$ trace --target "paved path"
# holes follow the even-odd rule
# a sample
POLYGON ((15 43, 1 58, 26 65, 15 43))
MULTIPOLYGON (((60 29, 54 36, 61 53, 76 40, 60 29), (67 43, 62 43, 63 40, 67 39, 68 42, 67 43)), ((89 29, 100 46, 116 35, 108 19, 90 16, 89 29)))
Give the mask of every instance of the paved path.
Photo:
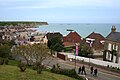
MULTIPOLYGON (((98 75, 99 76, 95 77, 94 76, 90 74, 90 70, 89 66, 84 64, 85 68, 86 66, 86 71, 87 75, 81 75, 79 76, 84 76, 88 78, 90 80, 120 80, 120 74, 106 70, 98 68, 97 67, 98 71, 98 75)), ((64 61, 60 59, 55 58, 51 58, 44 63, 46 63, 50 66, 54 65, 55 64, 59 63, 61 68, 63 68, 72 69, 76 67, 74 65, 76 64, 74 62, 64 61)), ((76 71, 78 71, 78 67, 81 66, 83 66, 83 64, 77 63, 76 71)), ((94 68, 95 68, 95 67, 94 66, 94 68)))

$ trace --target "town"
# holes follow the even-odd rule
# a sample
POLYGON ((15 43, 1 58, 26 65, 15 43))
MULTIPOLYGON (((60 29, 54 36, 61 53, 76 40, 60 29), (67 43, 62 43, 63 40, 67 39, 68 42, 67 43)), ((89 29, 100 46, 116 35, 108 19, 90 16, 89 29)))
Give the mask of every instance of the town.
MULTIPOLYGON (((84 38, 82 38, 80 34, 73 30, 68 30, 69 32, 69 34, 65 36, 64 36, 59 32, 47 32, 49 33, 42 32, 35 30, 31 29, 35 27, 35 26, 42 25, 49 25, 47 24, 37 24, 33 22, 34 23, 18 23, 14 24, 14 22, 10 24, 8 24, 0 25, 0 50, 0 57, 6 58, 9 59, 9 57, 5 55, 8 53, 14 60, 21 61, 21 64, 23 64, 22 62, 28 61, 28 65, 33 65, 35 61, 36 63, 38 58, 35 58, 40 55, 38 55, 34 56, 35 52, 33 51, 36 49, 31 48, 32 47, 36 47, 37 48, 36 44, 41 45, 43 45, 48 47, 50 51, 48 51, 49 53, 48 54, 52 57, 47 58, 44 62, 43 60, 40 65, 44 65, 48 68, 50 68, 55 65, 59 68, 75 69, 75 70, 78 74, 78 68, 84 66, 89 69, 91 67, 98 69, 98 77, 93 77, 94 76, 88 75, 83 76, 83 71, 82 74, 79 74, 80 77, 83 77, 89 80, 90 79, 97 80, 97 79, 98 78, 102 78, 98 80, 103 80, 102 79, 103 78, 99 77, 99 71, 109 74, 113 74, 110 72, 114 72, 115 73, 114 75, 118 77, 114 77, 120 79, 119 75, 120 73, 120 32, 117 32, 117 31, 116 27, 111 25, 111 32, 105 37, 102 36, 101 33, 99 33, 93 32, 84 38), (11 45, 10 50, 6 50, 10 48, 6 48, 9 46, 4 47, 4 45, 8 43, 9 42, 10 42, 12 46, 11 45), (16 52, 13 50, 17 48, 18 46, 22 51, 23 52, 20 51, 16 52), (24 49, 28 49, 25 54, 24 53, 24 49), (30 49, 25 47, 26 46, 28 46, 32 49, 30 49), (19 56, 18 54, 16 55, 12 53, 19 53, 19 56), (29 52, 29 56, 28 57, 27 52, 29 52), (28 45, 34 45, 30 47, 31 46, 28 45)), ((46 56, 43 54, 47 53, 44 51, 42 53, 42 56, 46 56)), ((1 58, 0 64, 4 64, 3 63, 1 58)), ((25 66, 21 65, 23 70, 24 71, 23 67, 25 66)), ((86 70, 86 72, 89 72, 89 70, 86 70)), ((46 50, 47 51, 44 47, 43 50, 46 50)))

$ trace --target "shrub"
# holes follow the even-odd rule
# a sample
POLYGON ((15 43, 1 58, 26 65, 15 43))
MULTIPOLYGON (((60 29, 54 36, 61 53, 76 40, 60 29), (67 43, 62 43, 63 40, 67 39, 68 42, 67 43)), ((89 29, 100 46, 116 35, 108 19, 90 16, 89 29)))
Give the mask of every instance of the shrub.
POLYGON ((118 70, 120 70, 119 66, 117 69, 118 70))
POLYGON ((115 69, 115 67, 111 67, 114 69, 115 69))
POLYGON ((37 65, 37 73, 40 74, 41 74, 44 66, 43 65, 39 65, 38 67, 37 65))
POLYGON ((0 59, 0 65, 3 65, 4 63, 4 59, 0 59))
POLYGON ((24 72, 26 69, 26 64, 25 63, 21 61, 18 65, 18 67, 19 67, 21 72, 24 72))
POLYGON ((51 72, 55 73, 53 72, 57 72, 55 71, 56 69, 55 64, 54 66, 53 64, 51 71, 51 72))
POLYGON ((44 68, 44 64, 43 66, 40 62, 36 62, 35 64, 34 62, 33 69, 33 70, 37 70, 37 73, 40 74, 41 74, 41 73, 44 68))
POLYGON ((4 61, 7 66, 9 62, 9 61, 8 57, 7 59, 4 60, 6 61, 4 61))
POLYGON ((36 63, 34 62, 32 66, 32 69, 35 70, 37 69, 36 63))
POLYGON ((75 78, 79 80, 82 80, 82 78, 78 76, 75 70, 76 69, 59 69, 55 67, 55 66, 54 64, 51 70, 51 72, 64 75, 75 78))

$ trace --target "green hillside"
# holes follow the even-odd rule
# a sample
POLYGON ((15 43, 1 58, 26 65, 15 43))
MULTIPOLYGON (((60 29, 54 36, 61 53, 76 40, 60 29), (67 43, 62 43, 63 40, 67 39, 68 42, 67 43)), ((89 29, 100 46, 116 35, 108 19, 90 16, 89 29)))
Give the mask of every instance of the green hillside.
POLYGON ((63 75, 55 74, 47 71, 43 71, 42 74, 37 74, 37 72, 33 70, 29 69, 28 69, 24 72, 20 72, 18 67, 14 66, 6 65, 0 65, 0 80, 77 80, 63 75))

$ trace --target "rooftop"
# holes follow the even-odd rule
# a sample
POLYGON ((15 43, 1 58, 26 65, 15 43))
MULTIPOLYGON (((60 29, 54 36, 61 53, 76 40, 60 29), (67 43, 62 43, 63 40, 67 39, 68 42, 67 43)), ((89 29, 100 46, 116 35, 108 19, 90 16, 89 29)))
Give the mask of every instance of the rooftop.
POLYGON ((120 42, 120 32, 112 32, 105 38, 108 40, 115 41, 116 42, 120 42))

